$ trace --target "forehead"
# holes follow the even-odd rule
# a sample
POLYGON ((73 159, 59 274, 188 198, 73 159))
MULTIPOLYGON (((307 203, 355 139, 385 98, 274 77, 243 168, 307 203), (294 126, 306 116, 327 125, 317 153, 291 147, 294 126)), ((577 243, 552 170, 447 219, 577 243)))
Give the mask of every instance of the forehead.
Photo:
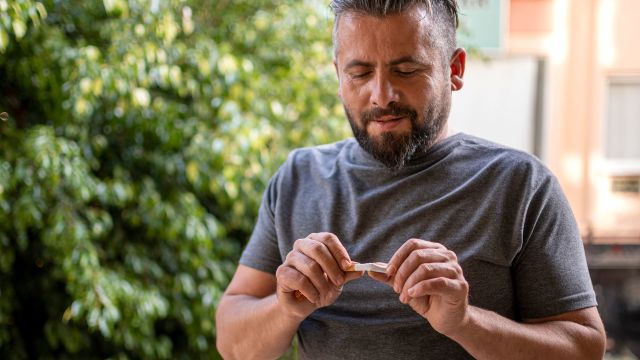
POLYGON ((345 57, 363 59, 384 56, 396 57, 401 56, 427 56, 431 47, 433 30, 436 26, 428 15, 427 9, 421 6, 415 6, 403 12, 382 17, 366 15, 358 12, 347 12, 338 18, 336 39, 338 52, 337 57, 345 57))

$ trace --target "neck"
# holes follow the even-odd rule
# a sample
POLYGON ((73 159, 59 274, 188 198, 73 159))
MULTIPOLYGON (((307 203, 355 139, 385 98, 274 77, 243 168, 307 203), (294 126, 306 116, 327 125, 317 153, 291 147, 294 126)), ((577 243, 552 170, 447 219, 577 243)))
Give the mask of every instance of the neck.
POLYGON ((448 125, 450 124, 446 123, 442 129, 439 136, 438 136, 436 140, 433 144, 432 146, 437 144, 441 142, 447 138, 454 135, 458 133, 459 131, 448 125))

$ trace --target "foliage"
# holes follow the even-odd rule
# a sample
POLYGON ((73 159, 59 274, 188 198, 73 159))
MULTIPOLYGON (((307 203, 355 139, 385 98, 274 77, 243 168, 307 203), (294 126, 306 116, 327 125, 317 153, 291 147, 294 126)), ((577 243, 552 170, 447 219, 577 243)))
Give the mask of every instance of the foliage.
POLYGON ((339 104, 331 59, 329 10, 323 1, 207 0, 43 0, 0 0, 0 112, 7 112, 9 120, 0 120, 0 358, 216 358, 214 316, 216 304, 234 269, 240 250, 252 229, 264 184, 293 147, 329 142, 349 135, 339 104))

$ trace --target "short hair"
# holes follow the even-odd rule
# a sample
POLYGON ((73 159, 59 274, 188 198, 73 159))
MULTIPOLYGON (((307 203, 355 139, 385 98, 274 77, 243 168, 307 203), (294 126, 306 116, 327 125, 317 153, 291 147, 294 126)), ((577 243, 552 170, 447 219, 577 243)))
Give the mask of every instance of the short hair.
POLYGON ((436 25, 435 34, 436 32, 437 38, 433 40, 442 47, 443 53, 449 53, 446 55, 451 56, 456 47, 456 31, 459 22, 458 15, 458 7, 457 0, 331 0, 330 7, 334 13, 333 41, 334 52, 337 56, 337 32, 339 19, 344 13, 353 12, 370 16, 383 17, 390 15, 398 14, 414 6, 419 5, 425 6, 436 25))

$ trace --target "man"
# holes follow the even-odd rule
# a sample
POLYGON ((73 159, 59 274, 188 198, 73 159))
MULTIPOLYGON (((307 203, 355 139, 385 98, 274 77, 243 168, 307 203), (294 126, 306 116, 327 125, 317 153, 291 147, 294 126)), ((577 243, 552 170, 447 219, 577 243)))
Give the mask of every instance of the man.
POLYGON ((317 359, 528 359, 602 359, 605 339, 575 220, 555 177, 533 157, 475 137, 451 131, 447 125, 452 91, 462 89, 466 52, 455 47, 456 0, 389 1, 335 0, 331 6, 335 13, 334 45, 340 97, 356 138, 328 145, 294 151, 268 184, 260 210, 258 221, 235 275, 219 305, 217 315, 218 349, 226 359, 276 358, 285 352, 297 332, 301 357, 317 359), (345 271, 353 262, 389 262, 384 274, 345 271))

